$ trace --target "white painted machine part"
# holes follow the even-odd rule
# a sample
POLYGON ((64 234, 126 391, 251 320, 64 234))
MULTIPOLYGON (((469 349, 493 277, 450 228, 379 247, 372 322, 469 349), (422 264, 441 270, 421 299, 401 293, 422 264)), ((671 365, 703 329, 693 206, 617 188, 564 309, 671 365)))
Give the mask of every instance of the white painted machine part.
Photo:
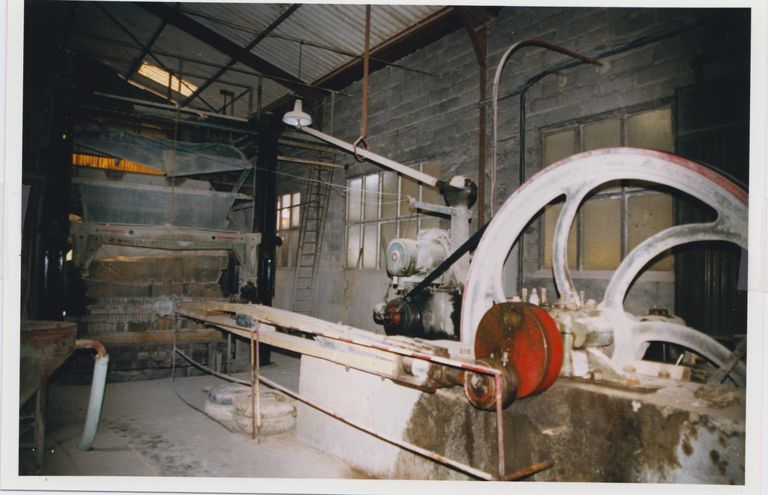
POLYGON ((369 151, 363 148, 356 147, 351 143, 346 142, 317 130, 310 127, 299 127, 298 129, 319 139, 352 153, 354 153, 372 162, 383 166, 431 187, 436 187, 439 179, 414 169, 403 164, 369 151))
MULTIPOLYGON (((582 307, 584 297, 575 288, 567 266, 567 238, 578 207, 590 191, 607 182, 623 179, 647 181, 671 187, 695 197, 714 209, 718 215, 713 223, 683 225, 672 227, 655 235, 638 245, 624 260, 615 273, 599 306, 600 318, 613 329, 615 348, 609 359, 613 368, 620 371, 626 362, 641 358, 650 341, 670 342, 684 346, 706 357, 720 367, 731 352, 709 336, 682 325, 666 322, 643 322, 623 310, 623 300, 629 287, 639 272, 658 254, 674 246, 697 241, 725 240, 746 248, 747 228, 747 194, 730 181, 703 166, 676 156, 655 151, 626 148, 613 148, 586 152, 564 159, 538 173, 513 193, 499 210, 489 225, 474 254, 464 293, 461 321, 461 341, 470 348, 474 347, 475 334, 481 318, 492 305, 506 299, 502 278, 504 260, 526 224, 550 202, 564 195, 566 201, 554 230, 553 269, 556 287, 567 306, 582 307)), ((740 362, 732 375, 738 383, 745 375, 744 366, 740 362)))

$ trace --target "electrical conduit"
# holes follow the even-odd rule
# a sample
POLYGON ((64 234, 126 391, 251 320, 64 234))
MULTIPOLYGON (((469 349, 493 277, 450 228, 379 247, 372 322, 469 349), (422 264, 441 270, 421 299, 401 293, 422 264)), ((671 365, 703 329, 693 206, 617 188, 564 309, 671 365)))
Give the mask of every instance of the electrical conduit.
POLYGON ((96 350, 94 369, 90 395, 84 429, 80 444, 80 448, 84 450, 89 450, 92 448, 99 422, 104 393, 109 357, 105 348, 101 343, 95 340, 87 339, 76 339, 76 348, 81 349, 92 349, 96 350))

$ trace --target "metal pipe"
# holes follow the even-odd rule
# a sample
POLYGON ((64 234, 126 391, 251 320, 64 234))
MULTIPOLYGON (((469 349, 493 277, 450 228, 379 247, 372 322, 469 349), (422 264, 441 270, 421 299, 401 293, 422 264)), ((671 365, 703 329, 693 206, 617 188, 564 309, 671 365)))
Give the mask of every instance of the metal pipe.
POLYGON ((438 179, 434 177, 409 167, 403 164, 374 153, 362 148, 357 148, 352 144, 339 139, 309 127, 301 127, 298 129, 304 132, 333 145, 359 156, 411 178, 423 184, 433 187, 437 187, 438 179))
POLYGON ((201 116, 207 116, 244 123, 248 123, 248 119, 211 112, 193 109, 182 108, 177 105, 172 105, 159 103, 138 99, 110 94, 97 91, 93 93, 95 95, 128 102, 143 106, 193 114, 201 116))
POLYGON ((553 466, 554 462, 551 460, 547 460, 537 463, 533 464, 527 467, 520 469, 505 477, 503 481, 513 481, 518 480, 523 478, 537 473, 553 466))
MULTIPOLYGON (((377 432, 372 429, 329 410, 291 390, 260 375, 260 382, 285 394, 346 424, 386 442, 427 458, 446 465, 480 479, 490 481, 498 479, 491 474, 450 458, 400 439, 377 432)), ((250 382, 221 374, 197 362, 180 350, 176 349, 178 354, 192 365, 217 377, 245 385, 250 385, 250 382)))
POLYGON ((84 450, 90 450, 93 444, 98 426, 104 394, 109 357, 105 348, 101 343, 95 340, 87 339, 76 339, 76 348, 81 349, 95 349, 96 351, 94 370, 88 407, 83 433, 80 444, 80 448, 84 450))
POLYGON ((368 86, 369 58, 370 52, 369 48, 370 40, 371 10, 371 6, 366 4, 365 13, 365 26, 364 47, 363 70, 362 92, 361 101, 361 125, 359 138, 354 142, 355 150, 355 157, 358 157, 356 150, 358 143, 364 145, 367 150, 368 146, 367 124, 368 112, 368 86))
MULTIPOLYGON (((518 127, 519 143, 519 153, 518 188, 525 182, 525 175, 526 158, 525 154, 526 150, 526 90, 520 94, 519 105, 519 123, 518 127)), ((519 252, 517 258, 517 293, 521 295, 523 286, 524 258, 522 251, 524 247, 524 232, 521 231, 520 238, 517 242, 519 252)))
POLYGON ((525 39, 512 44, 503 54, 498 64, 494 78, 492 90, 492 155, 491 159, 492 163, 491 176, 490 215, 492 218, 494 211, 497 159, 498 129, 498 97, 500 78, 504 67, 509 57, 519 49, 528 46, 537 46, 561 53, 580 60, 587 63, 598 65, 603 65, 596 60, 561 47, 541 40, 533 39, 525 39))
POLYGON ((502 408, 502 387, 501 374, 497 372, 494 376, 496 420, 497 420, 497 434, 498 480, 505 480, 506 465, 504 441, 503 419, 502 408))
POLYGON ((250 367, 251 405, 252 419, 251 423, 252 429, 252 439, 256 438, 257 425, 256 422, 256 383, 255 364, 254 331, 250 331, 250 345, 249 349, 250 353, 250 357, 249 361, 250 367))
POLYGON ((256 418, 256 425, 259 432, 260 432, 262 424, 262 420, 260 406, 260 380, 259 382, 260 374, 260 353, 259 332, 255 332, 255 381, 255 388, 256 402, 254 414, 253 414, 256 418))

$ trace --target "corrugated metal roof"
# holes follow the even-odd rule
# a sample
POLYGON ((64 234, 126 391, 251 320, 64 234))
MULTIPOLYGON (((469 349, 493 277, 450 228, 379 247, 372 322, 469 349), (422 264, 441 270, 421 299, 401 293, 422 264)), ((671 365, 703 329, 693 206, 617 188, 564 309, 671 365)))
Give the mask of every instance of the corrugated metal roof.
MULTIPOLYGON (((307 83, 318 80, 348 63, 363 52, 365 6, 361 5, 302 4, 252 49, 252 53, 307 83), (301 51, 301 66, 299 75, 299 55, 301 51)), ((127 74, 132 63, 162 24, 161 20, 133 3, 115 2, 84 3, 77 8, 70 37, 70 47, 111 66, 123 75, 127 74), (116 19, 123 27, 110 18, 104 11, 116 19)), ((178 6, 179 11, 244 48, 278 19, 292 5, 288 4, 241 4, 183 3, 178 6)), ((172 25, 166 25, 150 49, 155 57, 144 57, 147 62, 157 66, 157 59, 172 72, 177 71, 181 60, 182 78, 199 87, 231 60, 228 56, 172 25)), ((441 9, 438 5, 423 6, 411 5, 373 5, 372 10, 371 47, 375 47, 441 9)), ((254 69, 237 62, 214 83, 208 86, 200 96, 217 109, 223 104, 222 88, 239 95, 247 88, 257 88, 258 76, 254 69)), ((293 92, 274 80, 263 78, 262 103, 266 106, 293 92)), ((248 113, 247 97, 235 104, 235 115, 245 117, 248 113)), ((196 100, 190 106, 207 110, 207 106, 196 100)))

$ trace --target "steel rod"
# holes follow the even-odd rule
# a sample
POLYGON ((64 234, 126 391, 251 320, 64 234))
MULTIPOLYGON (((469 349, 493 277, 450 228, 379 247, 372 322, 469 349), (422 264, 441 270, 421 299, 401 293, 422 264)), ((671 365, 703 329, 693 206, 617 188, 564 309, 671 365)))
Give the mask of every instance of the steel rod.
POLYGON ((257 331, 255 334, 255 375, 256 409, 254 413, 256 420, 257 430, 260 432, 262 424, 260 405, 260 366, 260 348, 259 337, 260 333, 257 331))
POLYGON ((502 405, 502 390, 501 375, 498 373, 494 375, 495 399, 495 405, 497 425, 497 448, 498 452, 497 456, 498 460, 498 480, 505 480, 506 465, 504 435, 502 405))
MULTIPOLYGON (((384 441, 458 470, 480 479, 490 481, 495 480, 496 477, 486 472, 463 463, 446 457, 435 452, 385 434, 376 432, 372 429, 334 412, 267 378, 259 377, 259 381, 270 387, 279 391, 309 406, 359 430, 369 434, 384 441)), ((245 385, 251 385, 248 381, 242 380, 219 373, 197 362, 180 350, 176 349, 178 354, 194 366, 212 375, 226 380, 245 385)))
MULTIPOLYGON (((346 343, 406 356, 434 363, 493 376, 495 386, 498 460, 498 476, 484 479, 504 479, 506 466, 503 420, 501 372, 495 369, 472 363, 463 362, 439 356, 422 353, 406 349, 357 339, 334 332, 328 333, 317 331, 308 331, 307 333, 323 336, 346 343)), ((235 305, 223 304, 214 304, 221 310, 233 310, 235 305)), ((220 322, 209 322, 221 327, 228 327, 234 329, 240 329, 237 325, 227 325, 220 322)), ((271 325, 276 323, 265 317, 258 317, 251 315, 271 325)), ((285 312, 270 307, 268 311, 285 312)), ((263 378, 257 377, 260 381, 269 385, 263 378)), ((439 460, 429 455, 427 457, 439 460)), ((249 306, 250 310, 256 308, 249 306)), ((372 432, 368 433, 379 436, 372 432)), ((364 432, 367 429, 361 428, 364 432)), ((336 415, 328 413, 335 417, 336 415)))
POLYGON ((254 331, 251 331, 250 336, 250 345, 249 349, 250 353, 250 361, 249 359, 250 368, 251 404, 252 408, 251 410, 252 416, 251 420, 252 432, 252 439, 256 439, 256 410, 255 406, 256 396, 255 374, 254 349, 254 331))
POLYGON ((161 109, 165 109, 177 112, 181 112, 203 116, 209 116, 227 120, 238 121, 236 122, 247 123, 249 119, 200 110, 183 108, 173 105, 159 103, 138 99, 126 97, 100 92, 97 92, 92 93, 95 95, 128 102, 143 106, 151 107, 161 109))

